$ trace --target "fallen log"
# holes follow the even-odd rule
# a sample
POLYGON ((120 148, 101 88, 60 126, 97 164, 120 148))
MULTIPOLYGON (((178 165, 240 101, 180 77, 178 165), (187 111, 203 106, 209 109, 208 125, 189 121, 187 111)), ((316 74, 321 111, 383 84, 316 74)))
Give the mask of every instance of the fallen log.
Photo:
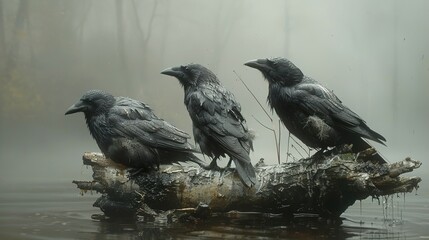
POLYGON ((410 192, 419 186, 420 177, 405 177, 400 174, 412 171, 421 166, 421 162, 407 158, 399 162, 391 164, 373 163, 367 159, 371 152, 355 154, 347 151, 333 155, 312 157, 295 162, 285 163, 277 165, 265 165, 262 159, 255 166, 259 183, 253 188, 248 188, 243 185, 233 169, 224 172, 208 171, 196 166, 165 165, 160 167, 160 170, 131 176, 125 168, 105 158, 99 153, 83 153, 83 164, 92 166, 93 174, 93 181, 73 181, 81 191, 96 191, 103 194, 97 200, 94 205, 102 210, 108 217, 122 216, 139 216, 145 219, 164 218, 171 220, 191 216, 202 217, 207 216, 211 213, 222 213, 237 214, 241 212, 258 212, 291 216, 295 214, 312 214, 332 218, 338 217, 357 200, 361 200, 370 196, 375 197, 392 194, 410 192))

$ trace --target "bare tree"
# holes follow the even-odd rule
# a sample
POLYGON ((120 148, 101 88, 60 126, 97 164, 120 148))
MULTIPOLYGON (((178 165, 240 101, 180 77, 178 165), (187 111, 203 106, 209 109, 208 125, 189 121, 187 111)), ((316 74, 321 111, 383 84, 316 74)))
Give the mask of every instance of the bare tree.
POLYGON ((132 7, 134 11, 135 26, 136 26, 139 39, 139 49, 141 62, 139 63, 141 67, 137 68, 139 83, 135 86, 141 86, 140 82, 142 78, 151 78, 151 76, 148 76, 149 72, 145 67, 152 65, 149 58, 150 54, 149 43, 152 37, 153 33, 153 27, 155 19, 159 1, 155 0, 151 2, 147 2, 147 6, 138 6, 136 1, 132 1, 132 7))
MULTIPOLYGON (((123 18, 124 20, 123 10, 124 12, 124 1, 122 0, 116 0, 115 3, 116 14, 117 28, 118 54, 120 63, 119 63, 121 70, 123 79, 129 80, 128 70, 127 63, 127 56, 125 48, 125 32, 123 18)), ((134 86, 132 86, 129 81, 127 85, 128 87, 128 91, 130 94, 134 86)))
POLYGON ((395 130, 398 120, 398 109, 399 109, 397 96, 400 96, 398 88, 399 87, 398 70, 398 20, 398 16, 397 18, 399 12, 398 9, 399 9, 398 2, 394 1, 394 5, 393 24, 394 31, 393 36, 393 64, 394 70, 393 74, 392 95, 392 106, 393 127, 395 130))
POLYGON ((3 2, 4 1, 0 0, 0 56, 2 56, 0 59, 0 72, 3 73, 4 73, 5 61, 4 57, 6 53, 5 33, 5 26, 3 12, 3 2))
POLYGON ((6 60, 6 68, 7 76, 9 79, 11 71, 14 69, 19 51, 21 40, 22 39, 18 36, 24 31, 24 24, 27 23, 28 11, 29 0, 20 0, 16 16, 15 21, 12 38, 14 39, 10 41, 10 45, 8 49, 4 51, 7 51, 6 60))
POLYGON ((87 1, 83 2, 85 4, 81 5, 84 7, 80 10, 83 12, 83 15, 78 24, 76 28, 76 30, 78 33, 78 40, 82 43, 84 27, 86 23, 89 13, 92 7, 92 0, 87 1))
POLYGON ((242 6, 242 1, 237 1, 227 2, 228 6, 224 7, 224 1, 218 1, 218 8, 216 12, 215 20, 216 24, 214 33, 215 45, 214 47, 215 53, 213 56, 213 65, 217 69, 220 63, 222 57, 222 53, 233 31, 236 21, 240 18, 242 6))
MULTIPOLYGON (((2 105, 2 110, 7 111, 5 107, 9 107, 10 103, 13 102, 13 104, 21 104, 21 101, 16 101, 16 99, 9 98, 12 92, 19 92, 22 90, 17 90, 16 83, 17 78, 13 76, 16 72, 17 65, 17 61, 19 53, 20 46, 23 39, 22 34, 24 31, 25 23, 27 23, 28 10, 29 0, 20 0, 17 8, 15 20, 13 26, 13 31, 10 37, 10 41, 6 42, 5 35, 3 17, 1 17, 1 22, 2 28, 0 33, 2 36, 2 58, 4 58, 2 65, 2 75, 0 79, 0 83, 2 87, 0 96, 1 98, 0 104, 2 105), (13 84, 12 81, 16 81, 13 84)), ((3 12, 3 1, 1 7, 1 12, 3 12)))

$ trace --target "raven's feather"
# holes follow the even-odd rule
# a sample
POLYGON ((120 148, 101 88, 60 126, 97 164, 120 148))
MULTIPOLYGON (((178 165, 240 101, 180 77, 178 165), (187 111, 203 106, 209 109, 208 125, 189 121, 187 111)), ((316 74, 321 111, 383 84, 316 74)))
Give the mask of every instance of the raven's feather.
MULTIPOLYGON (((313 79, 304 75, 301 70, 288 60, 284 58, 276 58, 272 59, 260 59, 246 63, 245 65, 260 70, 269 83, 269 88, 268 101, 272 109, 274 109, 290 132, 297 137, 304 143, 310 147, 315 148, 322 149, 343 144, 353 144, 356 151, 365 150, 362 148, 371 146, 360 138, 364 138, 378 142, 382 144, 386 141, 383 136, 369 128, 366 123, 361 117, 344 105, 334 93, 313 79)), ((386 162, 381 156, 377 155, 379 162, 386 162)))
POLYGON ((124 97, 114 97, 110 94, 103 91, 95 90, 87 92, 75 106, 80 106, 82 112, 84 112, 91 135, 92 135, 103 153, 114 161, 130 167, 151 169, 162 164, 185 161, 191 161, 201 164, 200 160, 192 152, 198 152, 192 145, 188 143, 189 135, 183 131, 178 129, 162 119, 157 117, 149 106, 142 102, 124 97))
POLYGON ((225 88, 222 85, 215 75, 209 69, 197 64, 190 64, 185 66, 168 69, 162 73, 177 77, 184 88, 185 92, 184 101, 190 116, 193 122, 193 126, 195 139, 203 153, 215 159, 226 154, 234 161, 238 173, 243 183, 250 187, 256 184, 256 175, 249 156, 249 151, 254 148, 252 144, 253 136, 247 126, 245 119, 241 114, 241 108, 239 104, 235 99, 234 95, 225 88))

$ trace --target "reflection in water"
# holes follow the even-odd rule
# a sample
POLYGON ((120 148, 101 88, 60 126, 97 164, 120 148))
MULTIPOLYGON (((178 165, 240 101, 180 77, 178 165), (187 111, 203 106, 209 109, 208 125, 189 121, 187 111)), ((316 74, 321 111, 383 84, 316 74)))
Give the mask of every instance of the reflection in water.
MULTIPOLYGON (((99 222, 99 239, 104 239, 106 234, 120 236, 131 236, 137 239, 199 239, 203 238, 224 239, 232 238, 237 239, 276 239, 280 238, 287 239, 388 239, 406 239, 417 235, 409 232, 402 228, 402 225, 385 225, 373 222, 369 223, 357 222, 347 219, 337 222, 329 221, 315 217, 298 217, 292 220, 287 220, 280 218, 253 218, 256 216, 252 214, 234 219, 223 217, 214 217, 207 221, 197 224, 190 224, 142 223, 134 223, 115 220, 111 221, 106 220, 99 222)), ((371 218, 375 218, 373 214, 371 218)))
POLYGON ((256 213, 242 214, 231 214, 227 217, 221 215, 215 216, 204 222, 181 224, 167 224, 166 222, 148 223, 106 219, 100 220, 93 219, 92 215, 97 216, 101 211, 91 206, 98 195, 87 194, 82 197, 71 183, 64 184, 49 184, 29 186, 20 186, 8 189, 1 189, 0 202, 0 239, 147 239, 232 239, 276 239, 280 238, 287 239, 402 239, 423 238, 428 236, 429 214, 427 198, 408 194, 406 204, 403 203, 403 196, 395 196, 387 201, 393 203, 393 210, 398 217, 402 215, 402 219, 383 218, 383 211, 384 205, 380 202, 367 200, 362 202, 362 209, 358 202, 343 214, 343 218, 339 221, 331 221, 311 216, 302 215, 290 220, 282 218, 277 215, 264 215, 256 213))
POLYGON ((147 239, 166 239, 173 238, 177 239, 202 238, 217 238, 222 239, 226 238, 245 239, 259 238, 263 237, 267 239, 275 238, 312 239, 315 237, 344 238, 350 237, 356 234, 348 232, 341 226, 339 222, 330 222, 312 217, 301 217, 297 218, 293 221, 283 219, 279 217, 275 218, 255 218, 254 214, 245 215, 242 217, 233 219, 222 216, 214 217, 207 221, 196 224, 187 224, 177 223, 173 224, 159 223, 141 223, 143 222, 134 223, 115 220, 104 220, 99 222, 99 232, 102 239, 106 234, 135 236, 136 238, 147 239))

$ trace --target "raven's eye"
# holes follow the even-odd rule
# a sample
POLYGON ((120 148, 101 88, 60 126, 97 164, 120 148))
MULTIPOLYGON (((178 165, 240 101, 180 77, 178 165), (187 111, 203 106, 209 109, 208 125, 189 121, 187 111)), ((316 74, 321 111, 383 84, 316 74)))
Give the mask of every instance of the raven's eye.
POLYGON ((183 66, 181 66, 182 71, 187 71, 190 69, 186 66, 181 65, 183 66))

